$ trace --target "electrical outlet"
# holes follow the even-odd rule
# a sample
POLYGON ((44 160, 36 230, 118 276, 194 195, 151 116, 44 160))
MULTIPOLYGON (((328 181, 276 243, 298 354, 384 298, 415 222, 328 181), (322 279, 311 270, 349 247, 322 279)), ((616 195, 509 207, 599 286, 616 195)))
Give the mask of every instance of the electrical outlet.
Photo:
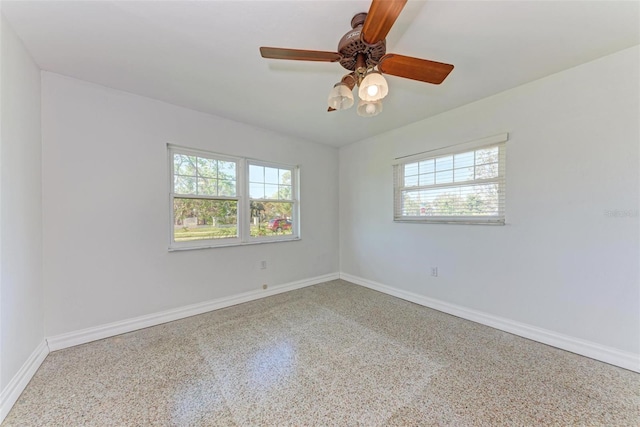
POLYGON ((262 260, 261 262, 260 260, 260 269, 267 269, 267 262, 266 260, 262 260))
POLYGON ((438 268, 436 267, 431 267, 431 276, 434 277, 438 277, 438 268))
POLYGON ((267 284, 263 284, 262 286, 263 290, 265 290, 269 287, 268 286, 267 284))

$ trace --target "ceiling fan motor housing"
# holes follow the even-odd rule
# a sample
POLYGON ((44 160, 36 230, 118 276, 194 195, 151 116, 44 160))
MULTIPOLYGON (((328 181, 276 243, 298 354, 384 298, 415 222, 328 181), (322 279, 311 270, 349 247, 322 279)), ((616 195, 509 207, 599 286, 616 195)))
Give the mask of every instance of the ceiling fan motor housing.
POLYGON ((361 38, 361 32, 367 13, 359 13, 354 16, 351 21, 352 29, 341 38, 338 44, 338 51, 342 56, 340 63, 345 69, 353 71, 356 69, 356 58, 359 53, 364 54, 368 66, 374 66, 386 54, 386 40, 382 40, 374 45, 369 45, 363 42, 361 38))

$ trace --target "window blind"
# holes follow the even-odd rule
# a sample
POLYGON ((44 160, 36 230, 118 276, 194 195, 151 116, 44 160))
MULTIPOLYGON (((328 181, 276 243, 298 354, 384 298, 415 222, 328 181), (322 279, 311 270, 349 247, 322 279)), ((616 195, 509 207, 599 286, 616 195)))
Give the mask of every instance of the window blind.
POLYGON ((409 156, 401 159, 394 165, 394 220, 439 223, 499 224, 505 224, 506 150, 506 133, 504 138, 499 138, 501 142, 495 142, 498 138, 493 138, 491 143, 481 146, 466 144, 449 147, 445 150, 437 150, 435 155, 427 153, 409 156))

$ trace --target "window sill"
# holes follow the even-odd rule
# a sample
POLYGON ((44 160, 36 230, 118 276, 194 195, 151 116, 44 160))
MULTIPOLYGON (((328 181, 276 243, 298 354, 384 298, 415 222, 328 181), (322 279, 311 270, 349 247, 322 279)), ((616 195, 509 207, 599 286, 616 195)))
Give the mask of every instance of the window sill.
POLYGON ((167 252, 177 252, 195 250, 208 249, 230 247, 234 247, 254 245, 258 245, 276 243, 298 241, 302 239, 299 237, 293 237, 291 238, 281 239, 267 240, 243 242, 239 243, 220 244, 212 245, 193 246, 173 247, 169 247, 167 252))

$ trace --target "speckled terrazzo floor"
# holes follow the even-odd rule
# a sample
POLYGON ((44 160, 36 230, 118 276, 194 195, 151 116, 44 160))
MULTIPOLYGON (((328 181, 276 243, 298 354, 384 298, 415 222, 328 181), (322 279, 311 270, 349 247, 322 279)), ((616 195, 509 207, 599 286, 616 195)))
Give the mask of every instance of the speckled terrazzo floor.
POLYGON ((388 425, 393 426, 537 426, 541 425, 640 426, 640 374, 585 358, 429 309, 339 280, 51 353, 31 381, 2 426, 312 426, 388 425))

